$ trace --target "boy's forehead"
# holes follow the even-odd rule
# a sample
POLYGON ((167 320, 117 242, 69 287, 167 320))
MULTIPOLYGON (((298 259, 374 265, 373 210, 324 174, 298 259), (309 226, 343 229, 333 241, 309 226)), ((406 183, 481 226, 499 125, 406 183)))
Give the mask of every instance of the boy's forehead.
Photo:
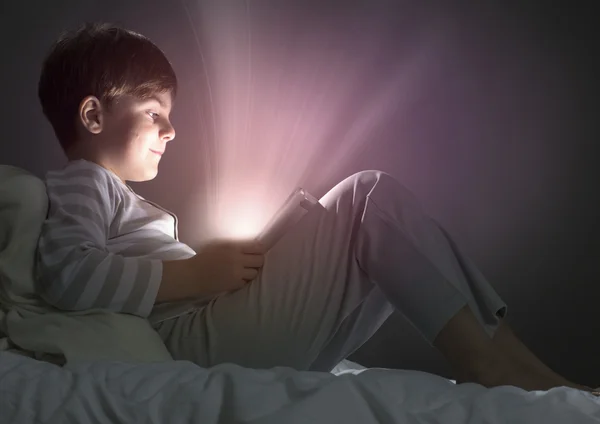
POLYGON ((154 101, 155 101, 165 108, 170 108, 172 104, 172 95, 170 91, 166 92, 158 92, 154 93, 147 97, 147 100, 154 101))
POLYGON ((134 106, 139 105, 143 105, 148 103, 155 102, 159 104, 162 108, 166 109, 170 109, 172 106, 172 96, 170 92, 157 92, 153 93, 139 97, 134 95, 127 94, 120 96, 121 101, 117 100, 117 103, 121 103, 123 106, 127 107, 127 105, 134 106))

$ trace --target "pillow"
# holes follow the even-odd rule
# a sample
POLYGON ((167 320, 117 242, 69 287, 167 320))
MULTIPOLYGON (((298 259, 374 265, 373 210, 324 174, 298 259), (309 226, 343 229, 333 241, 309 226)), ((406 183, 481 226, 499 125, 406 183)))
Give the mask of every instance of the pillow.
POLYGON ((153 329, 147 320, 136 316, 116 313, 104 310, 93 310, 73 312, 60 311, 44 302, 36 293, 34 272, 38 239, 48 210, 48 200, 44 182, 27 171, 12 166, 0 165, 0 350, 6 350, 12 345, 18 346, 21 350, 41 358, 48 354, 54 362, 57 355, 64 357, 66 361, 102 359, 149 362, 173 360, 158 334, 153 329))
POLYGON ((23 170, 12 166, 0 165, 0 305, 10 301, 35 305, 41 303, 31 295, 35 292, 34 267, 35 255, 38 240, 42 225, 47 214, 48 202, 44 183, 38 178, 23 170))

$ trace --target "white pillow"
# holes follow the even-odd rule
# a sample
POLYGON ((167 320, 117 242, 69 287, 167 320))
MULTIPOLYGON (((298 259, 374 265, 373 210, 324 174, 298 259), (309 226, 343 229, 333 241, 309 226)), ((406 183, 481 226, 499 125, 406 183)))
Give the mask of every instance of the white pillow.
POLYGON ((36 250, 40 232, 47 213, 48 201, 44 182, 27 171, 12 166, 0 165, 0 307, 4 302, 16 301, 20 303, 35 304, 41 303, 32 295, 35 291, 34 266, 36 250))
POLYGON ((104 359, 143 362, 168 361, 173 359, 158 334, 152 328, 147 320, 139 317, 100 310, 73 312, 59 311, 46 303, 35 294, 35 278, 34 273, 38 239, 48 210, 48 199, 44 182, 27 171, 12 166, 0 165, 0 351, 10 347, 7 338, 25 352, 41 358, 46 354, 64 357, 67 361, 104 359))

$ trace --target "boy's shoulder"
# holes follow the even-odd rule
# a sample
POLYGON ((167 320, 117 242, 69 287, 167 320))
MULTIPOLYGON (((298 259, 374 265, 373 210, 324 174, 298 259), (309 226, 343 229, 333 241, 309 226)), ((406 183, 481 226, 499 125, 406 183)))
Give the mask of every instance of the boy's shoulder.
POLYGON ((76 182, 90 179, 101 185, 117 185, 121 182, 115 174, 103 167, 93 162, 83 159, 69 161, 63 168, 50 171, 46 173, 45 178, 47 182, 58 181, 69 181, 76 182))
POLYGON ((122 198, 127 196, 127 186, 111 171, 93 162, 82 159, 70 161, 61 169, 50 171, 45 175, 45 182, 48 192, 56 194, 77 192, 86 195, 95 197, 99 196, 105 201, 115 202, 119 203, 122 198))

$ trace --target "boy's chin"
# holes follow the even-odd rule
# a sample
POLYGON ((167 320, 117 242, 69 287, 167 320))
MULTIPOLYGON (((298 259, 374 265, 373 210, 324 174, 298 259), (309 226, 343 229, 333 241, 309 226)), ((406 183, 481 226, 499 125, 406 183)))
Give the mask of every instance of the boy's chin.
POLYGON ((158 169, 147 169, 140 172, 133 176, 132 177, 129 181, 134 182, 144 182, 153 180, 158 174, 158 169))
POLYGON ((147 174, 142 181, 141 179, 140 182, 149 181, 155 179, 158 174, 158 171, 155 171, 155 172, 147 174))

